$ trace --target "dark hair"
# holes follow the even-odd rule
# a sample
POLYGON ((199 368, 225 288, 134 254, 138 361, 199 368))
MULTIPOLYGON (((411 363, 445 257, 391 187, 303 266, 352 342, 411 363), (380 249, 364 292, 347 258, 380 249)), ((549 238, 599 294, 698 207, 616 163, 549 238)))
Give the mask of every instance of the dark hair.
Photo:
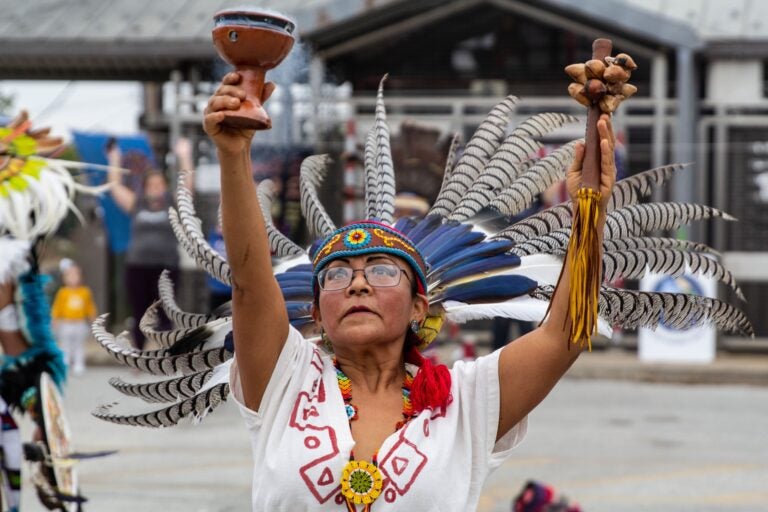
POLYGON ((146 188, 147 184, 152 177, 157 176, 161 177, 164 183, 168 186, 168 180, 164 173, 159 170, 155 169, 151 169, 144 173, 141 182, 141 191, 143 192, 146 188))

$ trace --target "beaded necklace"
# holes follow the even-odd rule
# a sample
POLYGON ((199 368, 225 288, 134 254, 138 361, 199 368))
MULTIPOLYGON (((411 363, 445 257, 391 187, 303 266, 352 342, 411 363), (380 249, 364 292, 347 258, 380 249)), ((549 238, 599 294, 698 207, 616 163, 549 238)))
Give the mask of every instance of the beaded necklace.
MULTIPOLYGON (((360 504, 364 505, 363 512, 369 512, 372 504, 382 492, 383 478, 378 468, 377 451, 373 456, 371 461, 355 460, 353 451, 350 455, 350 460, 343 469, 341 480, 341 491, 346 500, 348 512, 356 512, 355 505, 360 504)), ((352 394, 351 381, 341 369, 336 358, 333 358, 338 384, 344 401, 347 417, 350 422, 358 420, 358 408, 352 403, 352 394)), ((406 372, 402 388, 403 404, 403 420, 396 423, 395 432, 403 427, 414 415, 410 397, 410 393, 413 377, 406 372)))

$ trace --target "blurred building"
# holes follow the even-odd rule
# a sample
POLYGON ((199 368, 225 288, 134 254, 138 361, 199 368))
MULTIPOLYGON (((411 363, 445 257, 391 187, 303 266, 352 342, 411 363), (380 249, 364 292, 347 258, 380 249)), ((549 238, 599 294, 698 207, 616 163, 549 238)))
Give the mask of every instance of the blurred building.
MULTIPOLYGON (((583 112, 566 94, 568 79, 561 69, 571 63, 589 59, 592 39, 606 36, 614 41, 614 52, 629 52, 640 66, 631 79, 640 92, 621 108, 615 119, 626 143, 631 173, 672 162, 696 162, 667 188, 668 200, 706 202, 738 216, 740 223, 701 223, 677 234, 707 242, 721 251, 750 302, 744 307, 762 337, 768 337, 768 319, 761 309, 768 300, 768 103, 764 70, 768 54, 768 4, 746 0, 429 0, 267 0, 259 3, 290 13, 296 18, 307 53, 297 52, 270 77, 281 86, 267 108, 275 120, 275 129, 259 139, 270 146, 302 145, 339 154, 362 140, 372 121, 376 86, 384 73, 389 73, 386 89, 388 116, 397 140, 402 122, 409 121, 404 130, 419 135, 420 147, 394 146, 403 163, 402 190, 439 181, 446 137, 457 131, 466 139, 491 107, 507 93, 522 97, 516 115, 522 118, 541 111, 583 112), (435 179, 419 180, 408 176, 409 169, 433 169, 435 179)), ((169 140, 181 134, 200 138, 201 109, 217 78, 228 68, 216 57, 210 38, 211 15, 219 9, 243 5, 238 1, 186 0, 138 3, 133 0, 73 0, 56 2, 30 1, 8 4, 0 24, 0 75, 7 78, 140 80, 144 85, 142 127, 151 133, 159 154, 166 152, 169 140)), ((342 163, 330 180, 329 192, 345 190, 342 163)), ((557 132, 550 142, 561 142, 581 135, 579 126, 557 132)), ((431 190, 408 190, 428 197, 431 190)), ((209 213, 215 200, 203 209, 209 213)), ((342 216, 342 207, 331 215, 342 216)))

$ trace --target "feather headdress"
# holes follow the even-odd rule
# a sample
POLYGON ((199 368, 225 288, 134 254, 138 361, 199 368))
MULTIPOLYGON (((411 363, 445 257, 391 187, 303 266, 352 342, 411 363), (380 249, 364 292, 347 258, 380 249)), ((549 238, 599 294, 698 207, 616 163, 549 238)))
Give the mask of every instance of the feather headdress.
POLYGON ((53 233, 70 211, 83 220, 73 202, 75 192, 96 193, 103 191, 105 187, 87 187, 75 181, 69 169, 86 167, 84 164, 51 158, 62 148, 62 138, 50 136, 50 128, 32 129, 27 112, 23 111, 6 126, 0 128, 0 234, 8 234, 19 240, 33 241, 39 237, 53 233))
POLYGON ((30 243, 25 240, 17 240, 7 236, 2 236, 0 239, 0 253, 2 256, 0 259, 0 284, 4 284, 9 282, 13 282, 21 275, 30 269, 29 257, 30 243))
MULTIPOLYGON (((432 209, 422 218, 394 218, 394 173, 382 92, 380 85, 374 125, 365 141, 365 201, 368 219, 393 228, 417 248, 425 263, 426 292, 432 321, 421 328, 438 333, 443 317, 461 323, 472 319, 502 317, 541 322, 551 299, 571 230, 572 212, 570 204, 560 204, 491 234, 473 227, 472 216, 487 207, 509 215, 522 211, 548 186, 563 179, 573 154, 573 141, 543 158, 538 158, 539 138, 575 119, 559 114, 538 114, 510 130, 507 124, 518 100, 511 96, 503 100, 480 125, 456 163, 451 156, 441 189, 432 209)), ((164 275, 160 281, 160 304, 153 306, 142 326, 146 335, 156 336, 163 348, 156 351, 137 351, 105 330, 101 319, 94 324, 94 336, 117 361, 152 374, 169 376, 165 381, 134 385, 116 379, 111 382, 121 393, 165 406, 140 415, 117 414, 111 405, 98 408, 93 415, 114 423, 159 427, 173 425, 188 416, 199 420, 228 396, 227 369, 234 351, 228 307, 205 315, 184 312, 176 305, 169 279, 164 275), (161 306, 176 326, 172 331, 157 332, 154 311, 161 306)), ((686 269, 712 276, 739 290, 731 275, 716 261, 717 253, 704 245, 648 235, 650 231, 673 228, 681 223, 712 217, 734 220, 721 211, 702 206, 670 203, 640 204, 641 199, 684 167, 675 165, 647 171, 622 181, 615 188, 604 238, 605 277, 638 277, 649 270, 678 274, 686 269)), ((678 326, 709 322, 722 329, 752 337, 752 325, 740 310, 716 299, 665 293, 619 290, 604 284, 599 297, 600 331, 609 333, 611 325, 655 327, 661 320, 678 326)), ((313 266, 306 251, 279 233, 266 214, 269 241, 279 261, 274 270, 285 299, 290 323, 306 332, 312 332, 313 266)), ((182 246, 208 273, 225 282, 229 280, 229 266, 205 241, 183 178, 179 180, 178 210, 171 208, 171 218, 182 246)), ((337 229, 318 200, 317 190, 327 170, 328 158, 318 155, 307 159, 301 169, 301 204, 311 232, 320 239, 331 235, 337 229)), ((271 201, 272 183, 261 183, 258 196, 266 213, 271 201)))

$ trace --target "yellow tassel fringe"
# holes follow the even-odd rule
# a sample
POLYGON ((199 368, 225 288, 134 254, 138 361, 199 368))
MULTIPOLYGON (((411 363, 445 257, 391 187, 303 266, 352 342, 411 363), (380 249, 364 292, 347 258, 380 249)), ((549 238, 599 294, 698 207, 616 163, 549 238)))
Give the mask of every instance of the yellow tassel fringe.
POLYGON ((581 188, 578 192, 571 236, 565 262, 571 272, 571 284, 569 292, 569 314, 571 321, 571 341, 583 348, 585 341, 591 352, 591 336, 596 332, 598 315, 598 299, 601 282, 600 238, 597 227, 600 211, 601 193, 589 188, 581 188))

